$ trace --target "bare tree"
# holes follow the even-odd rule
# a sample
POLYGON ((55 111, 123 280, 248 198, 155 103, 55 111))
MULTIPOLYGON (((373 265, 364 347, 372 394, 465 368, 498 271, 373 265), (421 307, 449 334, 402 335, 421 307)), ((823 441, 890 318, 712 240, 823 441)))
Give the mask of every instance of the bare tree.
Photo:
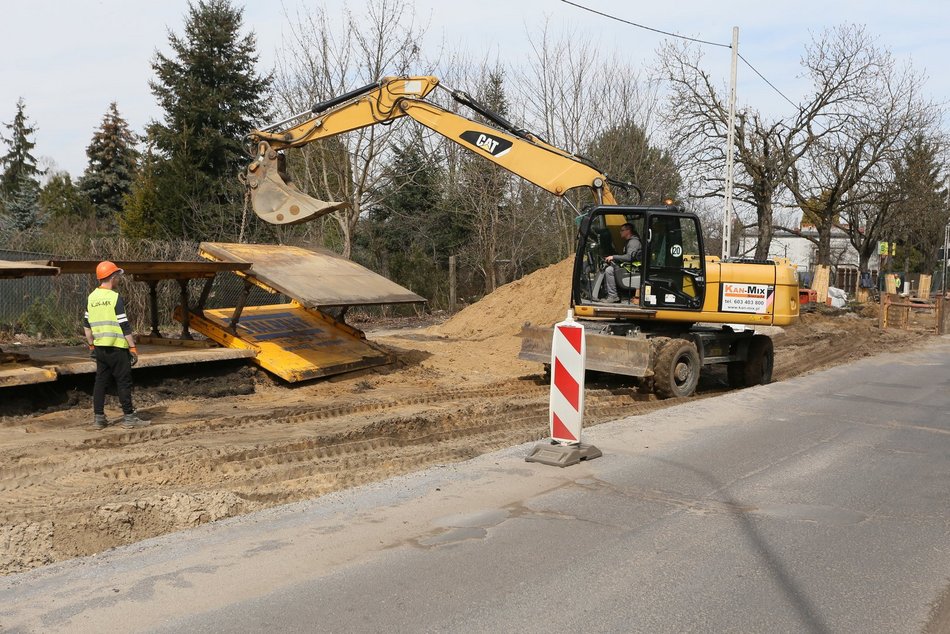
POLYGON ((824 127, 821 137, 809 146, 800 159, 791 164, 784 182, 795 201, 817 229, 818 263, 831 264, 831 233, 835 226, 845 228, 841 218, 850 216, 852 207, 860 213, 872 210, 886 214, 898 208, 888 201, 887 174, 912 136, 930 128, 938 116, 938 109, 921 97, 924 78, 908 65, 899 68, 888 50, 878 45, 863 26, 845 25, 823 32, 807 49, 803 63, 816 83, 840 87, 840 96, 826 105, 812 124, 812 128, 824 127))
MULTIPOLYGON (((279 58, 276 88, 287 114, 307 111, 316 102, 340 95, 389 75, 421 74, 425 71, 420 55, 419 43, 427 28, 417 21, 411 5, 397 0, 369 0, 362 15, 343 9, 341 23, 335 24, 325 7, 320 6, 288 18, 292 34, 288 45, 279 58)), ((374 193, 380 191, 384 176, 383 161, 387 155, 397 126, 371 126, 341 136, 316 142, 293 153, 288 159, 290 171, 299 186, 319 198, 346 201, 349 206, 332 214, 339 237, 339 247, 345 258, 351 255, 357 225, 363 211, 378 203, 374 193)))
MULTIPOLYGON (((847 71, 840 74, 813 75, 813 87, 807 102, 789 117, 768 117, 751 108, 742 108, 736 114, 734 162, 737 169, 734 178, 734 199, 752 208, 755 212, 757 229, 756 259, 767 258, 774 229, 774 212, 785 190, 787 174, 807 153, 811 147, 834 130, 828 125, 817 124, 828 111, 849 98, 852 79, 847 71)), ((661 48, 659 61, 661 70, 671 89, 666 118, 679 160, 692 172, 690 180, 703 184, 695 194, 698 198, 719 198, 724 196, 724 177, 728 123, 728 108, 722 96, 724 89, 717 88, 708 72, 701 67, 702 57, 696 47, 669 42, 661 48)))
MULTIPOLYGON (((609 131, 635 126, 641 130, 648 142, 655 133, 653 117, 657 104, 656 85, 645 80, 639 71, 617 55, 604 55, 592 40, 570 32, 554 34, 545 22, 537 32, 528 35, 532 50, 528 64, 514 71, 525 110, 524 118, 529 128, 550 143, 581 156, 609 131)), ((549 205, 546 236, 554 240, 554 246, 562 257, 574 251, 576 236, 575 211, 595 201, 585 192, 575 192, 565 197, 569 204, 552 201, 549 205)), ((617 148, 622 152, 636 152, 642 148, 617 148)), ((631 157, 634 164, 643 164, 631 157)))
MULTIPOLYGON (((650 119, 641 112, 653 112, 642 95, 651 94, 636 81, 637 75, 614 60, 604 60, 595 55, 595 49, 569 37, 556 41, 545 30, 535 44, 537 57, 528 66, 504 66, 496 60, 471 63, 456 56, 442 73, 444 84, 468 90, 491 109, 556 146, 579 154, 610 132, 635 127, 644 135, 650 119), (620 78, 608 95, 588 77, 611 72, 620 78), (493 78, 504 77, 503 105, 489 89, 493 78)), ((594 201, 586 192, 571 193, 571 204, 566 204, 449 143, 445 147, 447 200, 467 216, 472 230, 472 240, 462 255, 484 281, 486 291, 535 267, 560 260, 575 249, 577 209, 594 201)), ((612 147, 612 153, 637 154, 643 147, 612 147)), ((462 116, 474 116, 470 111, 461 111, 462 116)), ((458 106, 450 103, 445 106, 451 110, 458 106)), ((625 166, 632 161, 614 161, 625 166)))

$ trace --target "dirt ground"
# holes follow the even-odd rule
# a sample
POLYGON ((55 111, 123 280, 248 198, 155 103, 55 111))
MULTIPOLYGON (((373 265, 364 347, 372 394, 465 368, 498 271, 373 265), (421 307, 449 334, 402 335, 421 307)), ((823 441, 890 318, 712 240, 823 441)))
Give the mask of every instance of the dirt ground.
MULTIPOLYGON (((90 378, 24 395, 2 394, 0 426, 0 574, 8 574, 271 506, 303 499, 435 465, 448 463, 547 436, 547 386, 539 377, 539 366, 516 359, 522 323, 549 324, 564 318, 570 262, 550 267, 502 288, 443 323, 422 328, 403 327, 371 330, 369 338, 390 348, 399 360, 395 366, 297 386, 284 386, 256 368, 228 365, 137 378, 136 402, 141 416, 153 421, 150 427, 132 430, 116 427, 96 432, 91 426, 90 378)), ((928 336, 918 331, 880 330, 871 315, 808 313, 796 325, 776 335, 776 381, 877 353, 926 344, 928 336)), ((585 425, 660 409, 674 403, 638 393, 632 384, 619 381, 588 384, 585 425)), ((718 394, 726 389, 725 373, 705 370, 696 399, 718 394)), ((106 413, 118 417, 117 403, 110 397, 106 413)))

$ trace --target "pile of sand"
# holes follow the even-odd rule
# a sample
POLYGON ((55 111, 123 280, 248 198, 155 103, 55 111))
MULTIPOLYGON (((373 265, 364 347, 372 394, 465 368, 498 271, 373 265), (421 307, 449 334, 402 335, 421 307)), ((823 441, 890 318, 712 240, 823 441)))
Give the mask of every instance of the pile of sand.
POLYGON ((571 280, 573 273, 573 257, 532 273, 516 281, 500 287, 479 301, 464 309, 444 323, 431 329, 434 333, 453 338, 473 340, 480 340, 502 336, 515 336, 526 322, 541 326, 549 326, 564 319, 570 304, 571 280))

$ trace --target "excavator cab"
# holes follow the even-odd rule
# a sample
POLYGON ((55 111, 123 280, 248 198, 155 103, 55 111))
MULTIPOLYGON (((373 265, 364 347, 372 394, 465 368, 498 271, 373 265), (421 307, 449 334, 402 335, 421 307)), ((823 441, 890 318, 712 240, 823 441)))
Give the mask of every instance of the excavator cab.
POLYGON ((607 275, 614 274, 621 305, 649 309, 698 311, 702 308, 705 294, 705 258, 699 219, 676 206, 638 207, 609 206, 592 208, 581 218, 573 290, 573 305, 607 305, 607 275), (640 260, 631 264, 621 264, 608 268, 606 256, 624 253, 624 241, 620 236, 620 227, 626 223, 632 224, 641 242, 640 260))

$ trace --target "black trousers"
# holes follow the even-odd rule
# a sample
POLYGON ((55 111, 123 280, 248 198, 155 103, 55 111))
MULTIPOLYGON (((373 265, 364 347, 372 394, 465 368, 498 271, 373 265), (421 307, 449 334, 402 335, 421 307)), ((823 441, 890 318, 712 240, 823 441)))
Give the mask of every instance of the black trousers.
POLYGON ((124 414, 133 414, 132 397, 131 357, 129 350, 124 348, 102 346, 95 348, 97 366, 93 397, 94 414, 104 414, 104 406, 106 390, 111 380, 115 380, 118 398, 124 414))

